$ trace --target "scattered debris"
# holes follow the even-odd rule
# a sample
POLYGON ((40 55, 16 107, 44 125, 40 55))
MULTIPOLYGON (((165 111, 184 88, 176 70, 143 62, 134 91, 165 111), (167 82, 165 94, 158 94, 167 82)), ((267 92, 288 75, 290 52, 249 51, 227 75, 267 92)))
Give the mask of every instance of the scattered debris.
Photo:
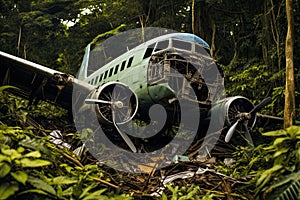
POLYGON ((60 130, 54 130, 50 133, 50 137, 51 139, 49 140, 58 146, 62 148, 65 148, 70 149, 71 147, 71 145, 63 141, 63 136, 60 130))
POLYGON ((190 161, 189 157, 187 156, 179 155, 175 155, 173 159, 173 163, 183 162, 190 161))
MULTIPOLYGON (((195 146, 191 153, 186 155, 177 155, 171 160, 167 160, 165 161, 171 164, 162 169, 157 169, 155 165, 155 160, 147 166, 141 165, 136 169, 137 173, 120 172, 103 164, 103 162, 97 160, 91 156, 88 152, 84 151, 85 145, 81 145, 72 152, 78 156, 79 160, 72 156, 66 153, 64 155, 78 166, 83 167, 88 164, 97 165, 102 169, 106 177, 110 177, 109 180, 104 180, 100 179, 95 180, 109 187, 113 190, 117 190, 121 193, 130 194, 137 197, 146 195, 148 199, 154 199, 161 198, 162 194, 172 195, 172 191, 170 191, 169 187, 184 187, 188 188, 193 187, 199 187, 200 189, 196 191, 203 196, 210 192, 218 195, 218 199, 235 199, 236 196, 243 197, 244 199, 251 198, 253 194, 249 191, 245 192, 240 186, 245 186, 250 179, 246 177, 238 179, 233 178, 225 174, 219 172, 215 166, 220 165, 221 162, 224 165, 231 166, 234 160, 228 156, 228 153, 219 160, 219 155, 224 155, 219 153, 223 149, 217 149, 208 156, 204 157, 199 155, 197 157, 194 152, 198 150, 195 146)), ((63 126, 61 130, 53 130, 50 134, 51 142, 52 142, 62 148, 74 149, 71 144, 67 143, 63 136, 65 135, 63 126)), ((107 159, 113 160, 109 154, 107 159)))

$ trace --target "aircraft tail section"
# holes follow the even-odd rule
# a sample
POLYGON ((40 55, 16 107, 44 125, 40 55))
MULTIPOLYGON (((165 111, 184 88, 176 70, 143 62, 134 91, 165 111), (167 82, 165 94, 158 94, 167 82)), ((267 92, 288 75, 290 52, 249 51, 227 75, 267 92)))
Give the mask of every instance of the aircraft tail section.
POLYGON ((90 49, 91 47, 90 46, 92 45, 88 44, 86 48, 82 63, 80 68, 77 74, 77 77, 79 80, 83 80, 87 78, 88 63, 90 54, 90 49))

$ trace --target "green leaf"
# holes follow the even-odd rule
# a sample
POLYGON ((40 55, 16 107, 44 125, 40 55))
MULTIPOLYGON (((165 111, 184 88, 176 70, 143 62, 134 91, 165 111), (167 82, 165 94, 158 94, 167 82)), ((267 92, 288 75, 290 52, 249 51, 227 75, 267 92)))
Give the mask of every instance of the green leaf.
POLYGON ((101 199, 102 195, 100 195, 108 189, 105 188, 100 190, 99 190, 89 194, 82 199, 83 200, 90 200, 101 199))
POLYGON ((41 157, 41 153, 38 151, 32 151, 32 152, 25 154, 24 157, 28 157, 39 158, 41 157))
POLYGON ((56 195, 56 192, 53 187, 44 181, 40 179, 30 176, 29 176, 27 181, 33 186, 37 189, 40 189, 50 194, 55 195, 56 195))
POLYGON ((74 190, 75 190, 73 185, 63 191, 63 196, 72 196, 74 190))
POLYGON ((274 165, 272 168, 268 169, 263 172, 258 180, 257 179, 256 186, 260 185, 263 181, 273 173, 283 168, 282 167, 281 165, 274 165))
POLYGON ((288 134, 292 137, 290 138, 296 138, 296 136, 300 134, 300 126, 291 126, 286 129, 288 134))
POLYGON ((24 184, 24 186, 28 178, 28 176, 25 172, 21 171, 16 171, 18 172, 11 172, 10 174, 19 182, 24 184))
POLYGON ((272 131, 264 133, 261 134, 264 136, 276 136, 274 137, 281 136, 286 136, 287 134, 285 130, 275 130, 277 131, 272 131))
POLYGON ((0 163, 0 178, 2 178, 6 176, 10 171, 11 170, 11 166, 7 163, 3 162, 5 163, 0 163))
POLYGON ((202 197, 202 200, 213 200, 215 196, 214 194, 210 194, 210 192, 206 193, 208 194, 204 194, 206 195, 202 197))
POLYGON ((20 160, 20 163, 22 167, 40 167, 44 166, 51 165, 51 162, 46 160, 38 159, 34 159, 24 158, 20 160))
POLYGON ((273 156, 274 158, 279 156, 283 154, 288 152, 290 150, 287 148, 283 148, 281 149, 276 151, 273 156))
POLYGON ((13 149, 6 149, 2 148, 1 151, 4 155, 10 156, 11 160, 12 160, 22 157, 22 153, 21 155, 17 150, 13 149))
POLYGON ((6 183, 2 183, 0 186, 0 196, 1 200, 4 200, 15 194, 15 192, 19 190, 19 188, 17 184, 6 183))
POLYGON ((11 163, 11 161, 10 157, 9 157, 5 155, 0 154, 0 162, 1 164, 4 160, 5 161, 9 163, 11 163))
POLYGON ((161 200, 168 200, 168 198, 166 194, 164 193, 162 193, 162 195, 161 200))
POLYGON ((70 184, 77 183, 78 181, 78 179, 76 178, 64 176, 60 176, 56 177, 51 180, 50 181, 51 184, 55 185, 70 184))
POLYGON ((18 193, 18 195, 22 195, 28 193, 35 193, 49 196, 50 195, 46 192, 40 189, 31 189, 18 193))
POLYGON ((276 146, 282 143, 286 140, 290 140, 289 139, 288 137, 283 137, 285 138, 281 137, 280 138, 276 138, 274 142, 273 143, 274 146, 276 146))
POLYGON ((266 147, 264 147, 263 150, 268 151, 275 151, 277 149, 276 146, 272 145, 266 147))
POLYGON ((79 198, 82 198, 87 195, 89 191, 96 187, 98 184, 96 183, 94 183, 88 186, 89 187, 84 188, 79 198))
POLYGON ((17 148, 17 152, 19 153, 23 153, 25 150, 25 148, 20 146, 17 148))
POLYGON ((72 173, 71 172, 74 168, 64 163, 65 164, 61 164, 60 167, 64 168, 68 173, 72 173))
POLYGON ((5 86, 1 86, 0 89, 0 93, 7 89, 19 89, 16 87, 8 85, 3 85, 5 86))
POLYGON ((61 185, 57 185, 57 196, 61 199, 63 196, 62 186, 61 185))
POLYGON ((265 173, 261 174, 261 175, 257 181, 256 184, 256 186, 259 186, 265 179, 266 181, 267 176, 269 176, 269 174, 263 174, 265 173))

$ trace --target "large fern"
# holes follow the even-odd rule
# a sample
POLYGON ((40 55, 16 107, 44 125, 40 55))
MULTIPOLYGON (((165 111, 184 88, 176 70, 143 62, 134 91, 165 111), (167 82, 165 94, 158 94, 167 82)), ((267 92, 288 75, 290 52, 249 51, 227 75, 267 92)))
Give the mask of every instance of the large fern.
POLYGON ((289 199, 287 200, 299 199, 300 181, 300 126, 292 126, 284 130, 280 130, 272 131, 262 134, 265 136, 274 137, 274 140, 271 145, 267 145, 264 149, 266 153, 271 155, 269 162, 274 164, 271 168, 265 169, 260 173, 259 172, 256 181, 256 197, 266 199, 275 199, 282 200, 289 199))
POLYGON ((300 192, 299 193, 300 189, 300 180, 295 181, 291 182, 291 184, 275 199, 277 200, 297 200, 299 196, 300 192))
POLYGON ((297 200, 299 199, 300 191, 300 171, 293 173, 288 175, 278 182, 273 185, 264 193, 264 197, 267 199, 284 200, 297 200))

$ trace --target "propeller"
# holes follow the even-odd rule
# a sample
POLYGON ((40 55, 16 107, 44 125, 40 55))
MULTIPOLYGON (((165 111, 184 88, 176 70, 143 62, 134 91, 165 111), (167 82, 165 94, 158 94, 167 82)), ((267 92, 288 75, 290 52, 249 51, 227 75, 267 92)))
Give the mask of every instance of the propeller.
MULTIPOLYGON (((133 143, 126 133, 123 133, 118 126, 116 122, 116 111, 114 110, 112 110, 112 117, 113 123, 116 129, 125 142, 128 146, 133 152, 137 152, 137 150, 133 143)), ((113 105, 114 108, 121 108, 123 107, 123 103, 120 101, 108 101, 97 99, 87 99, 86 98, 85 103, 89 104, 100 103, 113 105)))
POLYGON ((102 100, 98 99, 85 99, 85 103, 88 104, 100 103, 109 104, 113 104, 113 102, 109 101, 102 100))
POLYGON ((252 144, 253 144, 252 138, 249 132, 248 127, 248 121, 260 110, 265 106, 271 102, 271 97, 268 97, 263 100, 263 101, 253 108, 250 112, 238 113, 236 116, 237 120, 229 129, 225 137, 225 142, 229 142, 237 128, 239 124, 242 124, 244 129, 245 129, 245 136, 248 141, 252 144))
POLYGON ((118 108, 123 108, 124 105, 122 101, 108 101, 97 99, 87 99, 86 98, 85 103, 90 104, 98 103, 109 104, 114 106, 118 108))
POLYGON ((100 122, 102 123, 111 124, 115 127, 115 129, 119 134, 127 145, 133 152, 138 152, 134 144, 131 140, 130 137, 119 128, 119 125, 123 124, 127 122, 132 119, 136 112, 138 107, 137 97, 133 91, 127 86, 121 83, 110 83, 105 85, 104 85, 98 90, 97 90, 95 94, 90 97, 92 98, 85 99, 85 104, 96 104, 96 112, 100 122))
POLYGON ((123 103, 122 101, 109 101, 97 99, 87 99, 86 98, 85 103, 89 104, 100 103, 113 105, 112 108, 113 108, 112 113, 112 119, 114 126, 120 135, 128 146, 133 152, 137 152, 137 150, 133 143, 126 133, 123 133, 118 126, 116 122, 116 110, 114 109, 122 108, 124 104, 123 103))
POLYGON ((126 133, 124 133, 121 131, 116 123, 115 118, 115 111, 112 112, 113 118, 113 123, 118 132, 128 146, 135 154, 137 151, 137 150, 133 143, 126 133))

